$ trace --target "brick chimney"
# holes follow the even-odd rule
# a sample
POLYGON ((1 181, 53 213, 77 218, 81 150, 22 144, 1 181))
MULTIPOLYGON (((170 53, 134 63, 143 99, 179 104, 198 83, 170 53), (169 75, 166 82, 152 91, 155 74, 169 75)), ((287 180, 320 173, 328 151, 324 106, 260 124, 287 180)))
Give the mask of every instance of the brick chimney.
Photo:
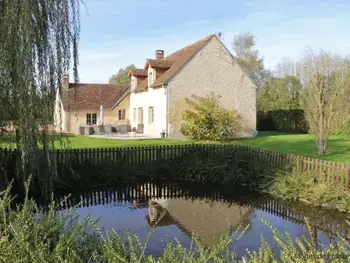
POLYGON ((164 50, 156 50, 156 59, 164 59, 164 50))

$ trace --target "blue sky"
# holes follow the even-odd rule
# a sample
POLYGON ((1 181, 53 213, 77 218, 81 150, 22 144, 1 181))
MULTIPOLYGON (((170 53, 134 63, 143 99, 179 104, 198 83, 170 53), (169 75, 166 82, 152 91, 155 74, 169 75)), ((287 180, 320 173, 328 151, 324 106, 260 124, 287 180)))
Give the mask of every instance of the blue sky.
POLYGON ((167 55, 212 33, 223 32, 223 42, 231 50, 233 37, 242 32, 249 32, 256 35, 258 48, 267 68, 273 69, 278 62, 285 58, 298 59, 308 46, 316 50, 321 49, 344 55, 350 54, 350 0, 344 0, 233 0, 117 0, 85 0, 86 5, 82 6, 80 52, 80 63, 79 70, 81 82, 107 83, 109 77, 120 69, 132 63, 139 67, 143 67, 146 58, 153 58, 156 49, 164 49, 167 55))

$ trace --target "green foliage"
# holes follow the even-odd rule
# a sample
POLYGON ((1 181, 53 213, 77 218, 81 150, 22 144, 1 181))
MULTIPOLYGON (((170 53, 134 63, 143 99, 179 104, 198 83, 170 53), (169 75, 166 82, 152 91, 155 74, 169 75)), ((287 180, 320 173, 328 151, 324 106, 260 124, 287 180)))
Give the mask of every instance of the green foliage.
POLYGON ((257 96, 257 106, 259 111, 281 110, 300 109, 301 107, 300 102, 302 94, 302 85, 300 79, 294 76, 286 76, 283 78, 274 78, 270 79, 268 83, 262 88, 258 91, 257 96))
POLYGON ((234 38, 233 45, 234 50, 236 54, 237 60, 238 63, 246 69, 250 71, 254 71, 259 70, 263 68, 263 60, 259 58, 259 52, 258 50, 254 50, 256 44, 256 40, 255 36, 249 33, 245 33, 238 35, 234 38))
POLYGON ((348 188, 345 188, 343 183, 328 180, 327 176, 321 171, 314 172, 307 171, 303 172, 279 172, 274 183, 270 186, 269 192, 276 196, 278 196, 288 200, 299 199, 303 199, 317 205, 325 205, 336 208, 342 211, 350 211, 350 192, 348 188))
POLYGON ((193 100, 186 98, 185 100, 189 108, 182 113, 182 119, 181 132, 186 136, 192 139, 200 141, 207 141, 209 140, 214 141, 237 137, 240 131, 242 131, 241 120, 236 110, 228 110, 219 106, 219 101, 220 97, 213 94, 211 94, 204 98, 192 95, 193 100))
POLYGON ((263 59, 259 57, 259 50, 254 49, 256 44, 256 40, 255 36, 249 33, 243 33, 235 36, 233 43, 233 49, 235 53, 235 58, 237 62, 249 75, 254 81, 258 88, 262 87, 270 77, 271 73, 267 70, 264 69, 263 59))
POLYGON ((299 109, 292 109, 288 110, 282 110, 260 111, 257 114, 257 129, 260 131, 273 131, 288 132, 292 132, 307 133, 309 128, 308 129, 308 124, 304 115, 304 111, 299 109))
POLYGON ((349 62, 347 58, 322 51, 316 54, 311 52, 304 57, 303 60, 305 67, 303 74, 304 78, 305 90, 303 97, 303 107, 310 129, 310 133, 315 136, 318 153, 325 156, 328 143, 329 135, 335 133, 345 122, 349 120, 350 107, 348 102, 350 98, 350 79, 349 62))
POLYGON ((136 69, 136 66, 132 64, 124 68, 122 68, 115 74, 110 77, 109 82, 109 83, 114 84, 130 84, 130 78, 128 75, 130 70, 132 70, 136 69))
POLYGON ((46 152, 53 147, 49 136, 41 136, 49 130, 53 115, 55 94, 61 91, 61 81, 64 75, 68 73, 69 69, 73 69, 74 79, 78 81, 77 67, 78 63, 78 46, 80 27, 80 0, 70 0, 54 1, 50 0, 32 1, 23 1, 1 0, 0 6, 0 122, 12 120, 17 130, 16 137, 17 148, 21 152, 16 161, 17 176, 22 179, 22 184, 29 175, 37 176, 42 185, 42 191, 51 192, 52 182, 54 174, 51 161, 47 160, 41 168, 37 163, 35 153, 41 143, 46 152), (40 168, 46 169, 45 178, 36 171, 40 168))

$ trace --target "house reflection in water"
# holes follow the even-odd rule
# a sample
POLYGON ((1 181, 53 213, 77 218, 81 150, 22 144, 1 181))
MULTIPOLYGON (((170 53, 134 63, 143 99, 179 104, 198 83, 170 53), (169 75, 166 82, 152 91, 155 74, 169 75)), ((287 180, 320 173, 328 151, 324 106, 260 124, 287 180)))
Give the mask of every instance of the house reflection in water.
POLYGON ((222 235, 231 233, 240 227, 243 228, 249 224, 249 218, 254 210, 247 206, 243 206, 233 203, 229 203, 211 200, 178 198, 174 199, 154 199, 149 202, 149 215, 145 217, 149 225, 156 228, 159 227, 172 225, 176 225, 185 233, 189 236, 195 235, 194 236, 200 239, 204 245, 210 247, 218 243, 222 235))

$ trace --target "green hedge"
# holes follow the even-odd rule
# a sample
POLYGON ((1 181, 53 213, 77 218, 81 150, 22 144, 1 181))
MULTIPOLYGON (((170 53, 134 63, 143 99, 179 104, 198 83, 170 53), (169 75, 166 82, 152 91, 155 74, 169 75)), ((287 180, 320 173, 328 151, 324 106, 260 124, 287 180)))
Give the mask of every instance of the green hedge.
POLYGON ((273 131, 290 132, 307 133, 309 129, 307 122, 305 118, 304 111, 299 109, 294 109, 292 110, 281 110, 263 111, 259 111, 257 115, 257 125, 259 131, 273 131))

